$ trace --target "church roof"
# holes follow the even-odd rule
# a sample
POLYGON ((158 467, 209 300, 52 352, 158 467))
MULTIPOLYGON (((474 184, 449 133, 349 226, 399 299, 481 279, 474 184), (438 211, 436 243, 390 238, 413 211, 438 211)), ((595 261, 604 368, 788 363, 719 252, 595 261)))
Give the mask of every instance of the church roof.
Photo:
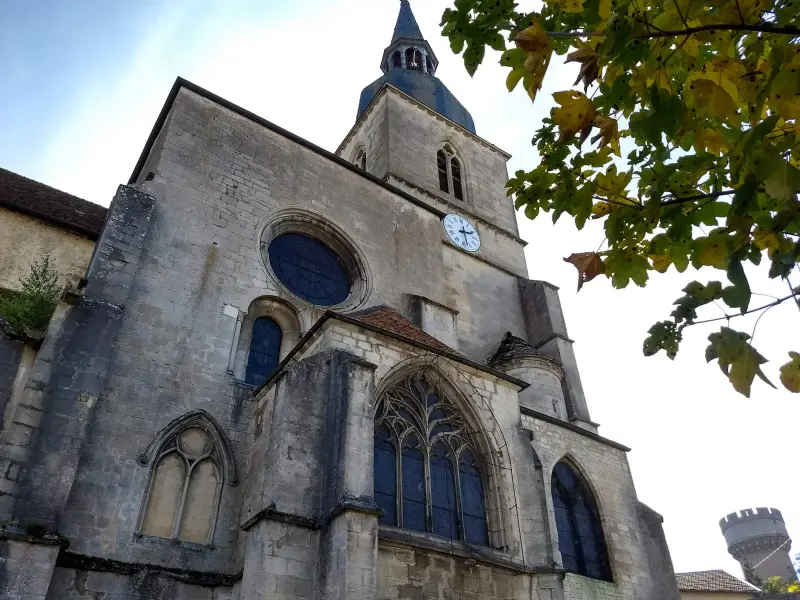
POLYGON ((545 357, 541 353, 526 341, 507 332, 505 336, 497 349, 488 360, 488 364, 494 365, 518 358, 537 357, 545 357))
POLYGON ((7 170, 0 168, 0 205, 12 210, 23 213, 65 229, 67 229, 96 240, 103 229, 108 209, 7 170))
POLYGON ((372 101, 386 84, 390 84, 426 106, 462 127, 471 133, 476 134, 474 120, 468 111, 449 90, 441 80, 434 76, 419 71, 394 68, 366 87, 361 94, 357 117, 360 118, 372 101))
POLYGON ((709 592, 729 592, 756 593, 760 592, 759 588, 745 582, 722 570, 709 570, 696 572, 676 573, 676 577, 679 590, 686 592, 692 591, 709 592))
POLYGON ((394 32, 392 42, 402 38, 424 40, 408 0, 401 0, 401 6, 394 32))
POLYGON ((444 344, 415 325, 394 309, 385 305, 379 305, 349 314, 351 318, 380 328, 438 349, 450 352, 455 352, 452 348, 444 344))

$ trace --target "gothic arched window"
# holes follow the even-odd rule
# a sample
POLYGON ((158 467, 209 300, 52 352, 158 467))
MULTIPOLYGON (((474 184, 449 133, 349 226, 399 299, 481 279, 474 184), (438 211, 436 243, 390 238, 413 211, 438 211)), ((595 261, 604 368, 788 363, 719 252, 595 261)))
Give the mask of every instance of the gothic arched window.
POLYGON ((405 53, 406 61, 406 69, 411 70, 423 71, 422 60, 422 55, 418 48, 408 48, 405 53))
POLYGON ((366 152, 364 148, 359 148, 356 154, 355 165, 366 172, 367 156, 366 152))
POLYGON ((555 465, 552 477, 552 494, 559 547, 562 557, 563 565, 566 570, 593 578, 612 581, 611 571, 605 542, 598 511, 592 494, 588 486, 577 470, 564 460, 555 465))
POLYGON ((466 423, 452 404, 444 397, 426 374, 419 372, 389 389, 380 399, 376 410, 374 482, 375 500, 385 513, 380 519, 380 523, 434 534, 487 547, 489 543, 485 496, 485 469, 478 457, 477 449, 470 440, 466 423))
POLYGON ((268 317, 261 317, 256 319, 253 325, 251 342, 245 377, 245 383, 257 386, 262 384, 278 365, 282 338, 282 332, 278 322, 268 317))
POLYGON ((464 200, 463 185, 463 178, 461 164, 450 145, 446 145, 437 152, 437 167, 440 190, 448 194, 452 191, 452 195, 459 200, 464 200))
POLYGON ((173 539, 200 544, 210 544, 212 540, 222 482, 220 459, 211 435, 202 427, 192 423, 174 434, 162 445, 154 464, 145 508, 139 532, 144 535, 173 539))

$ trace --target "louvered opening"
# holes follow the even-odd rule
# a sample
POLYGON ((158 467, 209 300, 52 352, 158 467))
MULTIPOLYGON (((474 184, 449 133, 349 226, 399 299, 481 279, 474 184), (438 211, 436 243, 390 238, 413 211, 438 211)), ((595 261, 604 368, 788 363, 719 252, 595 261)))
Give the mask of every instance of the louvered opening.
POLYGON ((439 150, 437 154, 437 160, 439 180, 440 189, 446 193, 449 193, 449 188, 447 168, 447 158, 443 150, 439 150))
POLYGON ((462 184, 460 162, 455 158, 451 158, 451 169, 453 184, 453 195, 459 200, 463 200, 463 191, 462 184))

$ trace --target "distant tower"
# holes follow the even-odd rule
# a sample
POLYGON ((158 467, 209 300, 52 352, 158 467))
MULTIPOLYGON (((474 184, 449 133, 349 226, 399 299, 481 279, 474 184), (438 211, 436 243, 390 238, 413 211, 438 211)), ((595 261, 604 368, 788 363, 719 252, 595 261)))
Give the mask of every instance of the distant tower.
POLYGON ((754 510, 748 509, 729 514, 720 520, 719 524, 727 543, 729 553, 740 563, 745 577, 750 583, 757 585, 771 577, 778 576, 787 580, 797 580, 790 556, 791 542, 781 512, 773 508, 759 507, 754 510))

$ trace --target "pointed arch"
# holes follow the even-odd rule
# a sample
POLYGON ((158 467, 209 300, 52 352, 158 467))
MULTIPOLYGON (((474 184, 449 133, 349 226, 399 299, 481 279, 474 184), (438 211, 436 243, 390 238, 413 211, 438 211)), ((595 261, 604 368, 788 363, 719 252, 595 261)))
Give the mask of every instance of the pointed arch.
POLYGON ((612 581, 612 571, 596 493, 589 480, 571 457, 565 456, 554 464, 551 476, 551 495, 559 550, 565 570, 596 579, 612 581))
POLYGON ((238 485, 238 473, 234 455, 229 441, 223 430, 214 417, 204 410, 195 410, 187 413, 173 420, 162 429, 138 456, 138 463, 142 466, 149 466, 153 460, 161 455, 165 446, 182 430, 194 427, 200 428, 208 433, 218 453, 223 471, 224 482, 231 486, 238 485))
POLYGON ((418 368, 404 364, 386 376, 377 389, 375 420, 375 468, 374 477, 376 501, 385 511, 381 524, 422 531, 480 546, 501 546, 503 536, 499 518, 497 489, 491 483, 495 470, 493 446, 475 414, 456 386, 437 367, 418 368))

